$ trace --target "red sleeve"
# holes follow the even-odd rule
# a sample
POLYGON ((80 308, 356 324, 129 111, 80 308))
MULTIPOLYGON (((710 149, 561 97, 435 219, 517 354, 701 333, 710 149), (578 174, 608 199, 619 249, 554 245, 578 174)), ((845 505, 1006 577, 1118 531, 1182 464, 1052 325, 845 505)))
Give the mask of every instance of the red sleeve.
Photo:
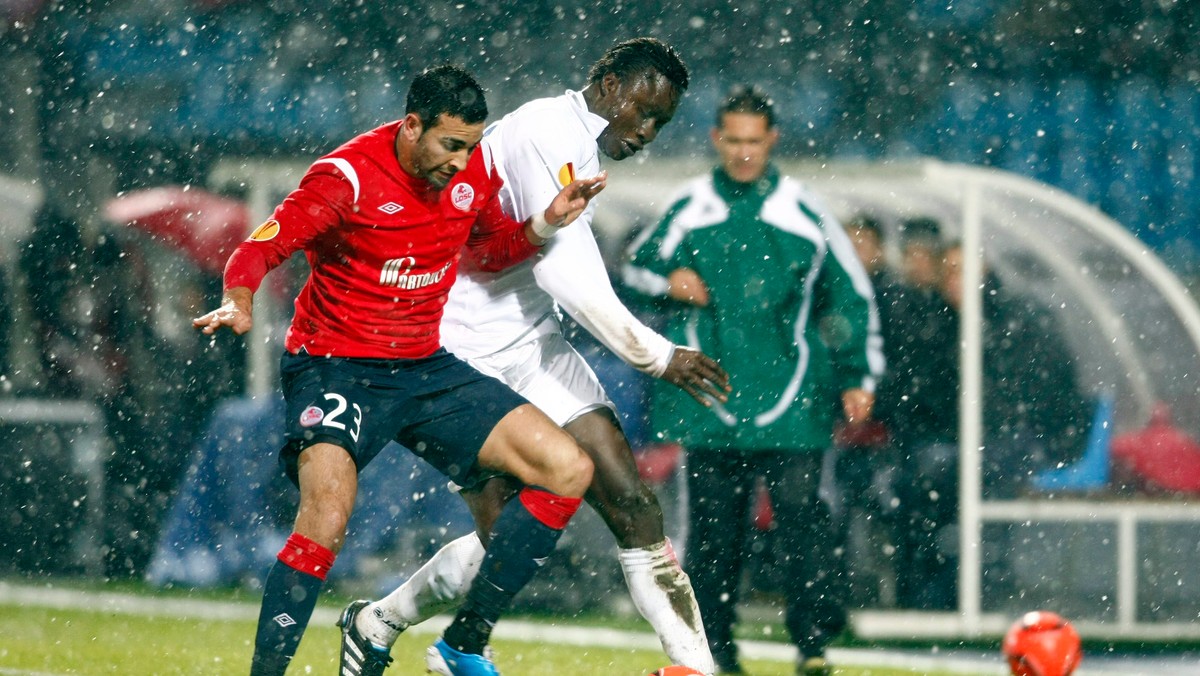
POLYGON ((479 269, 491 272, 498 271, 524 261, 540 250, 540 247, 533 245, 525 234, 524 223, 513 220, 501 210, 498 189, 480 211, 468 239, 466 247, 467 253, 479 269))
POLYGON ((323 233, 341 224, 343 214, 348 213, 353 204, 353 188, 331 165, 321 165, 309 171, 298 186, 275 210, 271 218, 256 229, 249 237, 237 247, 227 262, 224 272, 224 288, 247 287, 256 292, 267 273, 296 252, 305 249, 311 241, 323 233))

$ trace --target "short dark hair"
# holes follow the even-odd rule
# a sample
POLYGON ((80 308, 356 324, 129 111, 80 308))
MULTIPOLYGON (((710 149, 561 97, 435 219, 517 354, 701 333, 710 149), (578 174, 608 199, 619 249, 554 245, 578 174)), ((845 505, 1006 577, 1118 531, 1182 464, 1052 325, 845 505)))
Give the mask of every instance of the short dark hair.
POLYGON ((600 59, 593 64, 588 75, 589 84, 597 84, 610 72, 622 79, 649 70, 659 73, 682 94, 689 86, 689 76, 688 69, 675 49, 660 40, 648 37, 640 37, 621 42, 609 48, 600 59))
POLYGON ((740 84, 732 87, 722 104, 718 107, 716 117, 716 127, 722 127, 724 115, 730 113, 746 113, 760 115, 765 117, 769 128, 774 127, 775 123, 774 102, 766 92, 757 86, 740 84))
POLYGON ((938 220, 929 216, 916 216, 904 220, 900 225, 901 240, 906 244, 911 242, 929 245, 941 245, 941 229, 938 220))
POLYGON ((864 213, 858 213, 851 218, 847 223, 846 230, 868 231, 874 233, 877 238, 882 242, 884 238, 884 233, 880 220, 870 214, 864 213))
POLYGON ((470 124, 483 122, 487 119, 488 111, 484 92, 473 76, 464 68, 451 64, 444 64, 427 68, 414 79, 407 95, 405 114, 417 114, 425 126, 436 126, 437 117, 442 114, 452 115, 470 124))

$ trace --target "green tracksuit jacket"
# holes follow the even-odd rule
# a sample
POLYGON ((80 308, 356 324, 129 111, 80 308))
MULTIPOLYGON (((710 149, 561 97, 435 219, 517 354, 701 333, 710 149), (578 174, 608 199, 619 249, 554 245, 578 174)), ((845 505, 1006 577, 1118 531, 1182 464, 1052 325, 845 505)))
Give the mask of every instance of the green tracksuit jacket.
POLYGON ((669 272, 685 266, 697 272, 708 287, 711 300, 706 308, 672 302, 667 337, 712 355, 730 374, 733 391, 727 404, 706 409, 676 387, 659 383, 654 396, 654 429, 694 450, 711 449, 818 451, 829 447, 834 422, 841 418, 841 392, 856 387, 871 391, 884 366, 878 318, 870 282, 845 232, 824 205, 802 184, 782 176, 772 166, 765 177, 752 184, 736 184, 720 169, 689 183, 655 227, 647 230, 632 244, 631 259, 623 273, 627 284, 646 294, 665 297, 669 272))

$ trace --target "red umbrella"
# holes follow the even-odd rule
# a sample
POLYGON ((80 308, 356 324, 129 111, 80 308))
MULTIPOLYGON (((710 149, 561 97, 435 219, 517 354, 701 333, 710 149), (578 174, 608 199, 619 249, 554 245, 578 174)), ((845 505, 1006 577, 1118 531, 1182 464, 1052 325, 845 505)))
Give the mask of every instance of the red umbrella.
POLYGON ((246 238, 251 223, 248 207, 242 202, 193 188, 161 187, 130 192, 110 200, 105 208, 106 217, 113 222, 131 226, 150 235, 153 239, 179 251, 193 261, 206 273, 220 275, 230 254, 237 245, 246 238))

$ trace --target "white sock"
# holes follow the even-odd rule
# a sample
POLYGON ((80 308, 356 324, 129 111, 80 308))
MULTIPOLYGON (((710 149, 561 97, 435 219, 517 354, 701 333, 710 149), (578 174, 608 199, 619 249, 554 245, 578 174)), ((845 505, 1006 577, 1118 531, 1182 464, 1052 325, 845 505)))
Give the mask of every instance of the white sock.
POLYGON ((473 532, 446 544, 408 580, 386 597, 367 606, 356 618, 356 627, 361 635, 380 647, 390 647, 404 629, 460 605, 480 567, 485 551, 477 535, 473 532))
POLYGON ((700 613, 690 581, 679 565, 669 540, 644 548, 619 550, 619 559, 633 602, 641 614, 651 625, 659 637, 665 652, 673 664, 687 666, 707 674, 715 673, 715 666, 701 621, 700 613))

